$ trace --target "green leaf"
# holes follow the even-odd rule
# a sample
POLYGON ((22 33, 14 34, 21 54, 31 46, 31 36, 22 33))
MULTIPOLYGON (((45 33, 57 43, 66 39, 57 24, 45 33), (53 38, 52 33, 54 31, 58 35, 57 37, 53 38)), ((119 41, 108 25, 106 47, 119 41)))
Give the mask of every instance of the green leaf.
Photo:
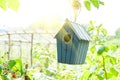
POLYGON ((102 32, 105 37, 107 34, 107 30, 106 29, 102 29, 102 32))
POLYGON ((116 59, 117 58, 114 57, 110 58, 111 65, 112 64, 116 64, 116 59))
POLYGON ((81 76, 79 80, 86 80, 91 76, 93 75, 88 71, 85 71, 82 76, 81 76))
POLYGON ((99 0, 90 0, 95 7, 98 8, 99 8, 99 0))
POLYGON ((119 73, 118 71, 113 68, 110 68, 110 72, 115 76, 117 77, 119 73))
POLYGON ((88 11, 89 10, 90 12, 91 8, 91 5, 89 0, 85 0, 84 3, 84 4, 88 11))
POLYGON ((1 9, 6 10, 6 0, 0 0, 0 8, 3 8, 1 9))
POLYGON ((107 74, 107 78, 112 78, 113 76, 114 75, 110 72, 108 73, 107 74))
POLYGON ((116 51, 118 47, 115 45, 110 45, 109 48, 111 50, 116 51))
POLYGON ((0 75, 2 72, 2 66, 0 64, 0 75))
POLYGON ((104 2, 100 1, 99 0, 99 4, 104 5, 104 2))
POLYGON ((102 76, 98 75, 97 74, 97 78, 100 80, 104 80, 104 78, 102 76))
POLYGON ((15 65, 16 64, 15 60, 11 60, 8 62, 8 66, 11 70, 15 65))
POLYGON ((95 51, 95 46, 92 46, 90 49, 90 50, 93 54, 96 50, 95 51))
POLYGON ((48 75, 51 73, 50 70, 47 69, 46 72, 47 76, 48 75))
POLYGON ((15 65, 19 71, 20 70, 22 69, 22 63, 21 59, 15 59, 16 65, 15 65))
POLYGON ((93 21, 90 21, 89 24, 94 27, 94 25, 93 21))
POLYGON ((116 58, 112 56, 108 55, 106 56, 110 59, 110 63, 114 65, 116 64, 116 58))
POLYGON ((94 30, 94 26, 90 26, 88 30, 89 31, 90 31, 94 30))
POLYGON ((12 9, 13 10, 18 11, 18 9, 20 5, 20 4, 19 0, 8 0, 8 8, 12 9))
POLYGON ((88 79, 92 77, 93 73, 91 73, 88 77, 88 79))
POLYGON ((3 75, 1 75, 2 80, 9 80, 7 76, 3 75))
POLYGON ((25 72, 22 68, 20 71, 21 75, 22 76, 25 72))
POLYGON ((99 56, 100 55, 104 52, 107 52, 108 50, 109 49, 105 46, 101 46, 98 50, 97 52, 99 56))

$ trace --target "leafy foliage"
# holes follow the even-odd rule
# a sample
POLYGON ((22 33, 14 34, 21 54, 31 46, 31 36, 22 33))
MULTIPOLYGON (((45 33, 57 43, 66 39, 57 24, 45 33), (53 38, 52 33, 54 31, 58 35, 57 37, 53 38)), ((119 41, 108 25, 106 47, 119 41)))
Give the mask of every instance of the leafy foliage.
POLYGON ((99 79, 102 80, 107 79, 105 80, 112 78, 110 79, 114 79, 116 76, 116 80, 119 75, 117 74, 119 74, 115 67, 111 65, 115 65, 117 66, 117 70, 118 69, 118 65, 116 65, 116 64, 117 60, 116 59, 117 57, 113 56, 118 54, 116 53, 115 53, 118 48, 117 45, 109 44, 111 43, 107 44, 105 43, 109 40, 106 39, 107 35, 107 31, 103 28, 102 29, 102 24, 101 24, 97 26, 96 27, 92 21, 90 21, 90 25, 88 29, 89 33, 93 35, 91 36, 93 41, 92 41, 90 46, 91 46, 89 50, 90 50, 89 53, 88 58, 87 56, 88 61, 87 59, 88 64, 91 63, 91 65, 97 66, 97 69, 93 72, 95 73, 90 74, 93 75, 87 79, 94 79, 95 75, 97 78, 95 79, 99 79), (116 72, 112 74, 111 72, 116 72), (109 68, 108 66, 109 64, 109 68), (97 54, 99 55, 96 55, 97 54))
POLYGON ((101 46, 98 50, 97 52, 100 56, 103 52, 107 52, 108 50, 109 49, 105 46, 101 46))
POLYGON ((91 8, 91 4, 90 1, 86 0, 84 2, 84 4, 88 11, 89 10, 90 12, 91 8))
POLYGON ((20 4, 19 0, 7 0, 8 2, 8 8, 12 9, 13 10, 18 11, 18 9, 20 5, 20 4))
POLYGON ((20 5, 20 4, 19 0, 0 0, 0 8, 4 9, 2 10, 7 10, 7 8, 9 8, 15 11, 18 11, 18 9, 20 5))
POLYGON ((0 0, 0 7, 4 10, 6 10, 6 0, 0 0))
MULTIPOLYGON (((23 74, 23 70, 22 63, 21 59, 7 60, 6 62, 3 57, 2 60, 3 58, 3 61, 0 65, 0 79, 5 80, 9 80, 13 78, 17 78, 17 76, 21 76, 22 78, 23 74), (11 76, 11 77, 10 78, 10 76, 11 76)), ((5 56, 5 55, 4 54, 4 56, 5 56)))
POLYGON ((99 0, 84 0, 84 4, 86 8, 86 9, 90 11, 91 10, 91 6, 92 4, 95 8, 99 8, 100 5, 104 5, 104 2, 103 2, 99 0))
MULTIPOLYGON (((120 65, 120 55, 117 53, 120 53, 119 48, 120 50, 119 46, 110 42, 108 44, 107 34, 107 30, 102 27, 102 24, 98 25, 95 25, 95 23, 91 21, 90 20, 90 24, 87 30, 91 36, 92 37, 92 41, 90 44, 90 45, 87 57, 85 64, 81 65, 70 65, 57 63, 56 56, 56 50, 55 46, 52 46, 51 48, 50 44, 47 45, 43 47, 44 46, 40 44, 36 44, 34 45, 33 54, 33 61, 34 65, 28 69, 24 69, 23 66, 21 59, 15 59, 9 60, 3 59, 6 57, 1 57, 0 60, 0 79, 5 80, 9 80, 9 76, 12 80, 13 76, 17 78, 22 78, 26 76, 28 79, 28 77, 32 80, 41 80, 39 79, 46 80, 109 80, 119 80, 120 78, 120 71, 119 73, 120 65)), ((104 5, 104 3, 99 0, 85 0, 84 3, 85 6, 90 12, 92 4, 95 8, 99 8, 100 5, 104 5)), ((0 7, 5 10, 7 9, 5 0, 0 0, 0 7)), ((9 8, 12 8, 16 6, 10 6, 11 5, 13 5, 13 0, 10 1, 9 3, 10 3, 9 8)), ((14 10, 17 10, 17 8, 14 8, 14 10)), ((19 2, 15 1, 16 4, 19 2)))
POLYGON ((11 60, 9 61, 8 62, 8 66, 11 70, 15 65, 16 64, 15 60, 11 60))

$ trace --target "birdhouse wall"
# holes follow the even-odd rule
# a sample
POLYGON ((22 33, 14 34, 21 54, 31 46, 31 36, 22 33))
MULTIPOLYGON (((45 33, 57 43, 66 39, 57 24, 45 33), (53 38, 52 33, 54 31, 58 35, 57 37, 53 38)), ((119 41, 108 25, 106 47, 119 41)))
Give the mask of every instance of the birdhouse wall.
POLYGON ((56 35, 55 37, 57 40, 57 56, 58 62, 62 63, 71 64, 83 64, 85 61, 88 48, 89 44, 89 42, 91 39, 87 33, 82 27, 82 26, 76 23, 67 21, 66 22, 61 29, 56 35))
POLYGON ((88 48, 89 44, 89 42, 84 40, 80 40, 79 44, 78 53, 79 51, 78 56, 78 58, 76 58, 76 62, 79 64, 83 64, 85 61, 88 48))
POLYGON ((78 51, 79 41, 76 35, 75 34, 74 32, 74 37, 72 39, 72 44, 71 49, 72 47, 71 51, 70 56, 71 54, 70 59, 70 63, 68 64, 77 64, 76 61, 76 60, 78 56, 78 51))
POLYGON ((62 45, 61 34, 58 33, 57 40, 57 56, 58 62, 61 62, 62 60, 62 45))
POLYGON ((70 64, 72 64, 77 63, 75 61, 77 56, 76 55, 78 51, 78 45, 79 41, 77 37, 73 31, 72 30, 72 29, 66 26, 65 26, 58 35, 57 40, 57 52, 58 50, 57 54, 58 52, 57 59, 58 57, 58 62, 70 64), (65 39, 63 39, 65 34, 70 34, 71 36, 71 40, 67 43, 63 40, 65 39))

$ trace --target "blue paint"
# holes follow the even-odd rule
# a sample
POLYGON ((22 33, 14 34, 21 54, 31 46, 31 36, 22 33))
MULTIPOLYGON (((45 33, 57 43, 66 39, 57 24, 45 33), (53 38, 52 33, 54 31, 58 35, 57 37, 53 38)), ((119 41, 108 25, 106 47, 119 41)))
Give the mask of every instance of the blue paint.
POLYGON ((86 57, 88 49, 89 42, 87 41, 85 41, 85 49, 83 59, 82 63, 83 62, 85 62, 86 57))
POLYGON ((81 62, 79 63, 83 64, 84 63, 83 60, 84 58, 82 57, 86 54, 84 53, 85 51, 85 41, 82 40, 81 50, 80 51, 82 55, 80 56, 80 60, 81 62))
MULTIPOLYGON (((70 63, 71 55, 72 43, 72 38, 69 43, 66 44, 67 51, 66 56, 66 63, 70 64, 68 63, 70 63)), ((72 32, 73 33, 71 30, 71 29, 66 30, 69 32, 67 33, 71 33, 71 39, 73 36, 72 32)))
POLYGON ((63 26, 61 30, 59 31, 55 37, 57 40, 57 54, 58 62, 62 63, 71 64, 83 64, 85 61, 86 57, 89 44, 90 38, 89 36, 80 25, 72 22, 73 23, 71 23, 67 21, 63 26), (69 42, 67 42, 64 40, 64 36, 67 34, 70 34, 71 38, 69 42), (79 27, 81 28, 78 28, 79 27))
POLYGON ((78 49, 79 43, 78 45, 79 41, 76 35, 74 33, 74 40, 73 40, 75 51, 72 53, 75 54, 75 58, 74 56, 75 60, 74 58, 74 64, 78 64, 77 61, 78 55, 79 57, 78 53, 78 49))
POLYGON ((80 49, 79 47, 79 54, 80 52, 78 63, 81 64, 82 64, 82 59, 83 53, 84 41, 82 39, 79 44, 80 49))
POLYGON ((61 44, 62 48, 62 63, 65 63, 66 61, 66 54, 67 50, 66 45, 62 40, 62 46, 61 44))
POLYGON ((62 49, 62 46, 61 48, 62 41, 59 39, 61 39, 61 35, 59 33, 59 36, 57 40, 57 51, 58 55, 57 56, 58 62, 61 62, 62 60, 62 51, 61 53, 62 49))
POLYGON ((81 39, 79 42, 78 50, 78 54, 79 54, 77 59, 77 63, 80 64, 81 61, 80 61, 82 54, 80 51, 83 50, 81 48, 83 47, 81 45, 83 44, 81 39))

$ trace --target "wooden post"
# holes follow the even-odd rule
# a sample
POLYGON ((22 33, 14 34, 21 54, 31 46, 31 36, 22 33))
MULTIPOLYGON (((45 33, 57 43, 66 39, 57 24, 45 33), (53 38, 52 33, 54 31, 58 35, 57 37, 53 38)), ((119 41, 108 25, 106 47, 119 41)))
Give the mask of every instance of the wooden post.
POLYGON ((11 45, 11 41, 10 37, 11 37, 9 33, 8 35, 8 53, 7 51, 8 57, 8 61, 10 58, 10 53, 11 45))
POLYGON ((6 54, 7 48, 6 41, 4 41, 4 56, 6 54))
POLYGON ((20 47, 19 45, 20 49, 20 59, 22 59, 22 48, 21 44, 22 46, 22 41, 20 41, 20 47))
POLYGON ((33 46, 33 41, 34 35, 35 34, 31 33, 31 46, 30 55, 31 65, 32 67, 32 58, 33 46))

